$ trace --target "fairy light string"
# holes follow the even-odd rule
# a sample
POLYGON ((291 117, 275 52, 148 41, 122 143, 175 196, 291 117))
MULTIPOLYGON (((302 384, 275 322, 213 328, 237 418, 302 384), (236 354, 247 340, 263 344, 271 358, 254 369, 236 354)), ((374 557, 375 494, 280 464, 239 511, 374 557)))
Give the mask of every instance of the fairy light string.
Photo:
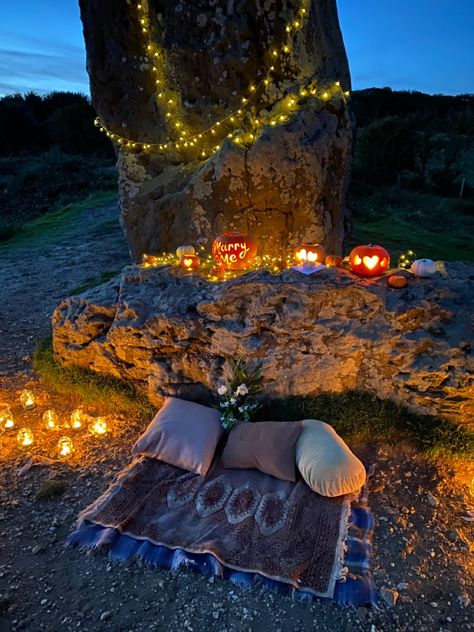
POLYGON ((302 99, 314 98, 324 102, 330 101, 336 94, 346 100, 350 95, 349 91, 344 91, 338 81, 327 87, 319 88, 313 80, 303 83, 298 90, 278 99, 270 106, 271 110, 267 116, 256 116, 251 114, 251 109, 265 90, 271 86, 276 67, 282 63, 291 51, 294 34, 303 28, 307 17, 309 0, 299 0, 299 8, 291 19, 285 26, 286 40, 279 47, 271 46, 269 50, 270 65, 260 70, 255 77, 262 77, 250 83, 245 94, 240 96, 240 106, 199 132, 193 132, 180 113, 181 96, 167 85, 164 53, 158 45, 152 41, 151 26, 147 0, 134 4, 138 22, 143 38, 144 52, 149 61, 155 87, 156 100, 163 115, 167 137, 166 142, 156 143, 144 142, 118 134, 106 126, 98 116, 93 123, 114 142, 129 151, 152 152, 177 157, 181 160, 206 159, 219 150, 227 138, 241 146, 251 145, 266 126, 276 126, 286 123, 294 112, 298 110, 302 99))

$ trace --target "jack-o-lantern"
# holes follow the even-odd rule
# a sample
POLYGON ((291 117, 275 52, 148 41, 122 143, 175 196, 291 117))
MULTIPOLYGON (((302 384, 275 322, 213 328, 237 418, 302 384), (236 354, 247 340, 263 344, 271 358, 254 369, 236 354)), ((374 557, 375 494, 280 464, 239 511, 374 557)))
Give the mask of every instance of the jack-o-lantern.
POLYGON ((304 243, 299 245, 295 253, 295 260, 296 264, 305 266, 310 265, 320 265, 325 263, 325 249, 319 244, 314 244, 304 243))
POLYGON ((246 270, 253 262, 257 253, 257 243, 254 238, 246 234, 242 234, 238 232, 228 232, 215 238, 212 247, 212 255, 217 264, 228 270, 246 270))
POLYGON ((200 259, 197 255, 193 254, 182 255, 179 262, 181 267, 187 270, 193 270, 198 268, 200 264, 200 259))
POLYGON ((176 250, 176 255, 178 259, 180 259, 185 255, 193 255, 195 254, 195 250, 194 246, 190 245, 182 245, 184 246, 179 246, 176 250))
POLYGON ((349 258, 349 264, 352 271, 360 275, 369 276, 381 275, 388 269, 390 261, 389 253, 382 246, 369 244, 355 247, 351 252, 349 258))
POLYGON ((433 260, 429 259, 419 259, 414 261, 411 267, 411 270, 416 277, 423 278, 428 278, 432 276, 436 273, 437 269, 437 264, 433 260))
POLYGON ((335 255, 327 255, 325 259, 325 262, 326 266, 331 267, 342 267, 344 262, 343 258, 339 256, 335 255))

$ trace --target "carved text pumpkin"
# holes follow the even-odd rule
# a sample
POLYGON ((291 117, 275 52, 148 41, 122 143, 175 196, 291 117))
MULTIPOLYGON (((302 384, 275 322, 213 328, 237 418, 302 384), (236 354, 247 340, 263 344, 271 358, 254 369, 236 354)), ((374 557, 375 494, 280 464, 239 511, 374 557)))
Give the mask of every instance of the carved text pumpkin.
POLYGON ((319 244, 314 244, 304 243, 299 245, 295 253, 295 261, 297 265, 317 265, 324 264, 325 258, 325 251, 323 247, 319 244))
POLYGON ((253 262, 257 253, 257 243, 255 239, 248 235, 237 232, 233 233, 229 232, 217 237, 214 241, 212 247, 212 255, 217 264, 228 270, 243 270, 248 268, 253 262))
POLYGON ((389 254, 386 249, 380 246, 369 244, 355 247, 351 252, 349 258, 349 264, 352 271, 360 275, 369 276, 381 275, 386 271, 389 266, 390 260, 389 254))
POLYGON ((419 259, 414 261, 411 267, 411 270, 415 276, 422 278, 428 278, 434 275, 437 270, 437 266, 435 262, 430 259, 419 259))

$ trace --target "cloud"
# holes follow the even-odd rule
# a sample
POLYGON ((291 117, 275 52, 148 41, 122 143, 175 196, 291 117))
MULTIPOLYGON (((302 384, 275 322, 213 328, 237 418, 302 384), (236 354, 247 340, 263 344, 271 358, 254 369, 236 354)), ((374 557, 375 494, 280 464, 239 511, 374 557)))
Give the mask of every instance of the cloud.
POLYGON ((68 90, 89 93, 88 77, 85 68, 85 54, 83 48, 59 41, 52 41, 45 38, 21 35, 0 31, 0 95, 22 92, 34 91, 42 94, 57 90, 68 90))

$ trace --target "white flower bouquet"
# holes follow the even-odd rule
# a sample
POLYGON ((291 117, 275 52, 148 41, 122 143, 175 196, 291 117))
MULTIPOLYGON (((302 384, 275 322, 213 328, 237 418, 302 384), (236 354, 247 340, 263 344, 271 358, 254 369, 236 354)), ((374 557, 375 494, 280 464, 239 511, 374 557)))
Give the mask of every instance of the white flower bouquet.
POLYGON ((217 389, 220 400, 217 406, 221 414, 221 422, 224 429, 229 430, 238 423, 244 421, 251 421, 252 417, 262 405, 253 398, 260 390, 263 377, 260 365, 253 369, 249 369, 241 359, 237 362, 229 361, 233 371, 233 379, 226 384, 220 385, 217 389))

